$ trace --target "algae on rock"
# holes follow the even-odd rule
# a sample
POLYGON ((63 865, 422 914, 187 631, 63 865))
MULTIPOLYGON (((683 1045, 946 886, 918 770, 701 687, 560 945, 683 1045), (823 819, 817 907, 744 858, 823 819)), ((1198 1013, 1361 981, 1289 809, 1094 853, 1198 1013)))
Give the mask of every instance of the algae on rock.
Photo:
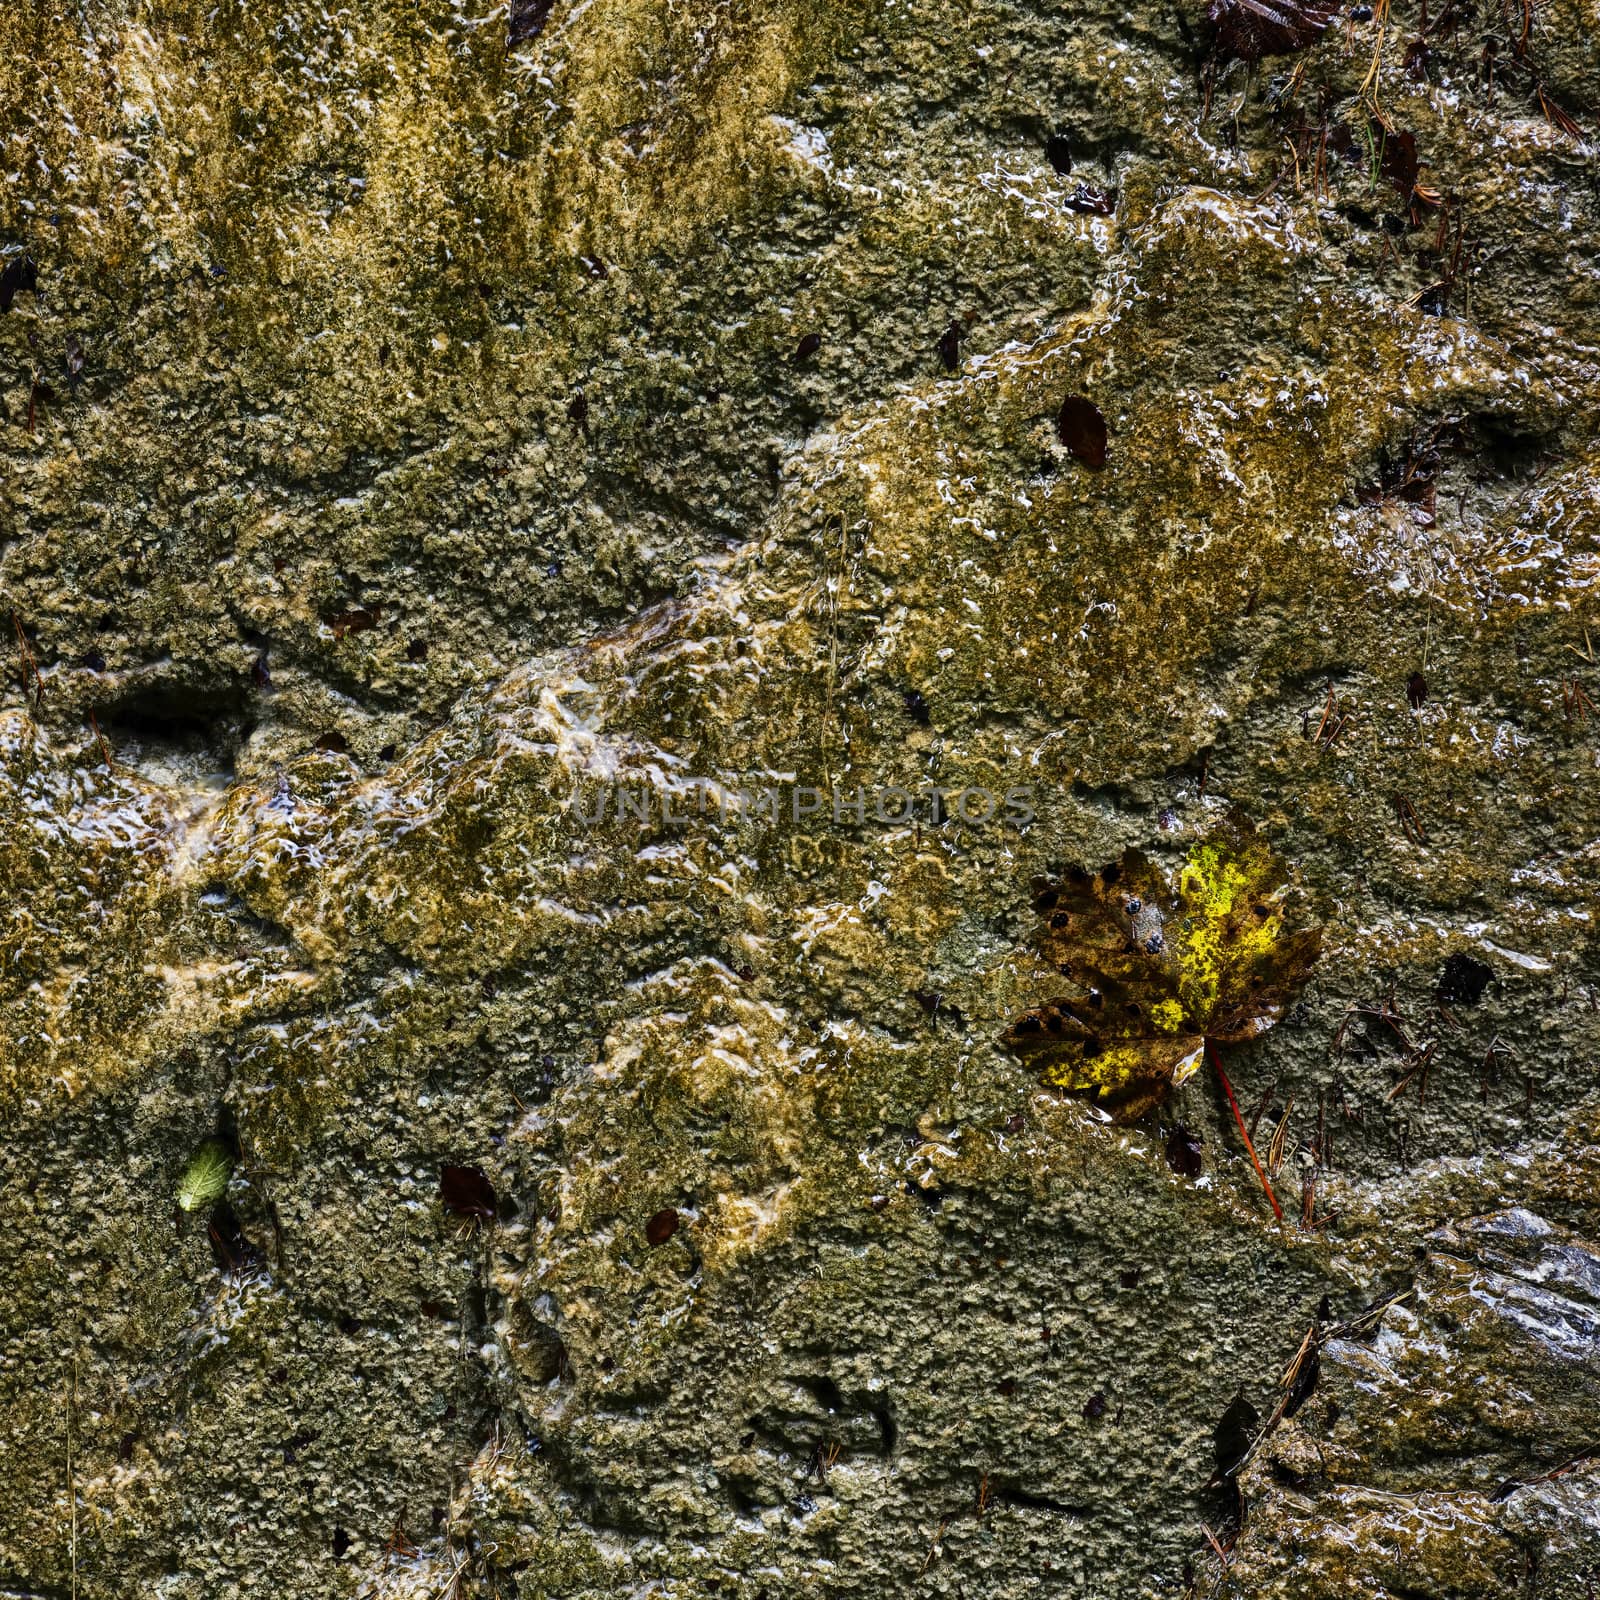
POLYGON ((1196 8, 656 3, 553 6, 539 35, 507 48, 505 9, 454 0, 366 8, 94 1, 0 16, 0 266, 0 592, 13 642, 1 708, 0 1587, 21 1593, 638 1595, 1292 1593, 1296 1583, 1563 1596, 1595 1565, 1584 1359, 1594 1218, 1600 518, 1595 32, 1580 0, 1549 0, 1513 35, 1494 0, 1341 19, 1290 61, 1223 62, 1196 8), (1137 852, 1172 882, 1242 815, 1305 888, 1323 935, 1310 982, 1230 1070, 1250 1115, 1288 1121, 1277 1227, 1208 1074, 1125 1128, 1039 1082, 1001 1036, 1063 976, 1039 971, 1035 883, 1137 852), (1268 1418, 1304 1332, 1410 1287, 1375 1343, 1329 1341, 1312 1396, 1220 1475, 1215 1432, 1237 1396, 1268 1418), (1031 820, 877 819, 850 799, 883 788, 1029 790, 1031 820), (225 1126, 239 1147, 220 1210, 173 1214, 185 1161, 225 1126), (1103 469, 1063 446, 1055 420, 1074 394, 1106 422, 1103 469), (438 1202, 441 1168, 481 1169, 498 1213, 463 1220, 438 1202), (826 796, 804 822, 720 803, 771 784, 826 796), (1476 1001, 1440 985, 1447 958, 1470 953, 1492 976, 1476 1001), (1373 124, 1413 137, 1420 165, 1397 189, 1373 124), (644 819, 594 805, 621 789, 653 797, 644 819), (1162 1159, 1178 1120, 1203 1169, 1162 1159), (1199 1525, 1236 1542, 1224 1573, 1199 1525), (675 823, 659 802, 715 796, 675 823))

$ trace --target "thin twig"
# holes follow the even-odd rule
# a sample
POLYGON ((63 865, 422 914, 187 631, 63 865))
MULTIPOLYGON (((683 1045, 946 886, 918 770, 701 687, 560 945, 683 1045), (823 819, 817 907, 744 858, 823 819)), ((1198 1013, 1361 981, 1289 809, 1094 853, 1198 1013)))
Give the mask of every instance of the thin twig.
POLYGON ((77 1398, 77 1360, 76 1337, 74 1337, 66 1437, 66 1467, 70 1506, 71 1530, 70 1534, 71 1590, 72 1600, 77 1600, 78 1584, 77 1528, 78 1523, 73 1454, 73 1434, 76 1420, 77 1398))
POLYGON ((1375 115, 1382 121, 1382 114, 1378 99, 1378 86, 1388 25, 1389 0, 1376 0, 1373 19, 1377 25, 1377 38, 1369 68, 1357 92, 1358 99, 1365 99, 1371 90, 1371 107, 1375 115))
POLYGON ((1211 1530, 1205 1523, 1201 1522, 1199 1526, 1209 1544, 1221 1563, 1224 1571, 1228 1569, 1230 1562, 1228 1554, 1211 1530))
POLYGON ((1206 1040, 1204 1047, 1224 1089, 1237 1125, 1265 1193, 1279 1222, 1283 1222, 1283 1213, 1251 1140, 1231 1085, 1211 1042, 1206 1040))
POLYGON ((91 709, 88 714, 89 723, 103 760, 108 769, 112 767, 113 763, 110 749, 99 726, 95 712, 91 709))
POLYGON ((26 696, 31 681, 33 689, 36 708, 42 705, 44 685, 37 661, 17 612, 13 610, 12 619, 22 661, 23 673, 23 691, 26 696))
POLYGON ((433 1600, 446 1600, 453 1590, 457 1588, 461 1575, 467 1566, 470 1559, 470 1552, 463 1554, 446 1580, 444 1585, 437 1592, 433 1600))

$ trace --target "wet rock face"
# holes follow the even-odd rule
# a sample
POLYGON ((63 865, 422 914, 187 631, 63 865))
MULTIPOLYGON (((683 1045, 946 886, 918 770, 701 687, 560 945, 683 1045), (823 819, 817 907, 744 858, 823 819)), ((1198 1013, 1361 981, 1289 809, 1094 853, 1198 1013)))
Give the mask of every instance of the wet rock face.
POLYGON ((1321 1346, 1317 1383, 1282 1432, 1268 1434, 1244 1476, 1254 1503, 1251 1530, 1219 1592, 1243 1595, 1337 1595, 1357 1584, 1380 1584, 1390 1592, 1486 1596, 1518 1592, 1582 1594, 1600 1571, 1600 1521, 1596 1520, 1593 1434, 1596 1376, 1592 1356, 1600 1306, 1600 1258, 1590 1243, 1520 1207, 1446 1226, 1430 1237, 1413 1288, 1358 1338, 1331 1337, 1321 1346))
POLYGON ((422 4, 336 12, 285 4, 12 10, 0 18, 0 571, 8 649, 0 714, 0 1588, 27 1594, 969 1594, 1580 1594, 1599 1569, 1593 1519, 1597 767, 1599 511, 1595 20, 1583 6, 1101 8, 422 4), (1048 1070, 1014 1031, 1025 1016, 1056 1019, 1048 1070), (1279 961, 1280 893, 1316 937, 1279 961), (1250 892, 1229 862, 1275 863, 1250 892))

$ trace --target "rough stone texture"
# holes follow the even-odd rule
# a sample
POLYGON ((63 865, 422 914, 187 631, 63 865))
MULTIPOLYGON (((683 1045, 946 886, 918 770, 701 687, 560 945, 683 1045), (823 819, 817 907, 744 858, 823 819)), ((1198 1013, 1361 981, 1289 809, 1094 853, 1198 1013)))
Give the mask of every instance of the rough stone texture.
POLYGON ((1600 14, 1591 0, 1467 1, 1341 17, 1302 55, 1224 63, 1200 7, 557 1, 540 29, 471 3, 88 4, 1 13, 0 579, 9 647, 1 715, 0 1592, 28 1595, 1030 1595, 1587 1596, 1600 1582, 1595 1470, 1597 901, 1600 516, 1600 14), (1323 955, 1297 1010, 1226 1066, 1263 1139, 1294 1100, 1275 1224, 1211 1071, 1128 1129, 1038 1084, 997 1039, 1058 981, 1039 967, 1034 880, 1137 847, 1167 868, 1242 815, 1293 868, 1323 927, 1323 955), (684 782, 1033 786, 1027 826, 660 817, 660 796, 684 782), (208 1135, 238 1142, 226 1216, 174 1211, 185 1162, 208 1135), (492 1224, 440 1206, 441 1165, 481 1166, 500 1199, 492 1224), (1109 423, 1103 470, 1064 449, 1054 419, 1078 393, 1109 423), (1263 1423, 1248 1462, 1219 1482, 1218 1422, 1241 1395, 1263 1423), (1270 1427, 1307 1326, 1322 1329, 1315 1389, 1270 1427), (582 818, 608 783, 656 796, 649 822, 582 818), (1202 1137, 1198 1180, 1163 1159, 1178 1122, 1202 1137), (1446 971, 1462 955, 1490 971, 1476 1001, 1446 971), (1376 1329, 1347 1333, 1362 1306, 1404 1292, 1376 1329), (1307 1171, 1319 1226, 1296 1226, 1307 1171))

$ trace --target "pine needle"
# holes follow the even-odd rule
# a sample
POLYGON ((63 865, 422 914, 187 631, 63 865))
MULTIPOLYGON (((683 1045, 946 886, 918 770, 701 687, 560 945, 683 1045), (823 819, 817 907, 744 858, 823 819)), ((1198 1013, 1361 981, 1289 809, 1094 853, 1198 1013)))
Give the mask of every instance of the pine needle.
POLYGON ((1278 1221, 1283 1222, 1283 1213, 1250 1137, 1232 1087, 1215 1050, 1208 1040, 1205 1044, 1205 1050, 1224 1089, 1240 1133, 1269 1202, 1278 1221))

